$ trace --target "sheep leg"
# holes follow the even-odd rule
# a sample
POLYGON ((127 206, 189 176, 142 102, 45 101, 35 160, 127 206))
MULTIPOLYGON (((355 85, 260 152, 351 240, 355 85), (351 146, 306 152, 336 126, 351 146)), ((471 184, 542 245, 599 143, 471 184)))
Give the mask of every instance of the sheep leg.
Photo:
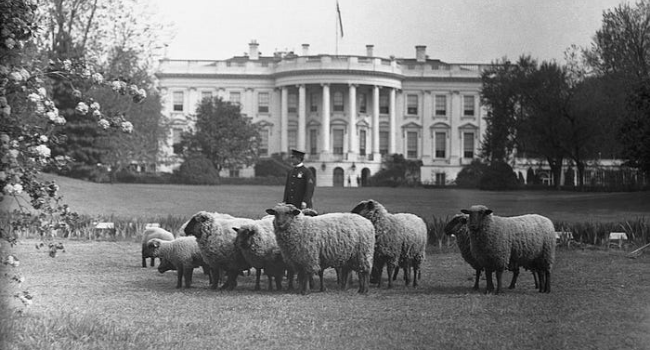
POLYGON ((284 273, 284 271, 279 271, 279 272, 275 274, 275 279, 276 289, 279 291, 283 290, 282 289, 282 281, 284 273))
POLYGON ((369 283, 370 275, 368 271, 359 271, 358 274, 359 284, 359 288, 358 293, 361 294, 367 294, 369 289, 368 284, 369 286, 369 283))
POLYGON ((534 270, 533 269, 532 273, 534 280, 536 290, 540 288, 540 284, 538 276, 538 272, 534 270))
POLYGON ((307 271, 301 269, 298 273, 298 279, 300 287, 300 293, 303 295, 308 295, 310 292, 309 284, 309 280, 307 271))
POLYGON ((478 270, 475 270, 475 284, 474 282, 473 290, 478 290, 479 288, 479 282, 481 274, 481 270, 480 269, 476 269, 478 270))
POLYGON ((232 270, 232 269, 227 271, 227 277, 226 281, 222 287, 223 290, 233 290, 237 285, 237 278, 241 271, 237 270, 232 270))
POLYGON ((412 267, 412 262, 410 261, 405 262, 404 273, 405 286, 409 286, 410 284, 411 273, 412 267))
POLYGON ((418 262, 414 260, 413 265, 413 286, 414 288, 418 286, 418 282, 420 273, 420 266, 418 262))
POLYGON ((324 284, 324 269, 320 269, 318 273, 319 277, 320 287, 320 291, 322 292, 326 291, 326 288, 324 284))
MULTIPOLYGON (((389 261, 386 265, 388 278, 388 287, 389 289, 393 287, 391 276, 393 276, 399 270, 399 266, 397 266, 394 264, 390 262, 389 261)), ((380 279, 380 283, 379 287, 381 287, 381 281, 380 279)))
POLYGON ((513 275, 511 282, 508 288, 511 289, 515 289, 516 283, 520 272, 518 267, 516 268, 514 268, 510 271, 512 271, 513 275))
POLYGON ((273 291, 273 275, 269 275, 271 274, 267 275, 268 281, 268 291, 273 291))
POLYGON ((142 259, 142 267, 145 268, 147 267, 146 258, 146 256, 145 258, 143 254, 142 259))
POLYGON ((152 257, 150 259, 150 266, 153 267, 154 267, 155 263, 155 259, 156 258, 152 257))
POLYGON ((177 266, 177 283, 176 288, 180 288, 182 287, 182 283, 184 271, 182 265, 181 266, 177 266))
POLYGON ((503 270, 499 269, 497 269, 496 272, 496 276, 497 284, 496 289, 494 294, 496 295, 500 293, 501 289, 502 283, 503 270))
POLYGON ((210 266, 211 282, 210 288, 213 289, 217 289, 220 281, 220 268, 217 266, 210 266))
MULTIPOLYGON (((260 284, 261 274, 262 273, 261 269, 257 269, 256 267, 256 280, 254 290, 257 291, 261 290, 260 284)), ((269 282, 269 288, 270 286, 270 280, 269 282)), ((270 279, 270 276, 269 277, 270 279)))
POLYGON ((192 279, 193 271, 193 267, 188 267, 190 268, 184 268, 183 271, 185 272, 183 272, 185 280, 185 287, 187 288, 191 288, 192 279))
MULTIPOLYGON (((394 273, 392 277, 393 282, 395 279, 396 281, 399 271, 400 267, 398 266, 400 265, 397 265, 394 271, 394 273)), ((390 280, 390 275, 389 278, 390 280)))
POLYGON ((487 269, 485 270, 486 282, 486 287, 485 294, 487 294, 493 291, 494 290, 494 286, 492 278, 492 274, 493 270, 489 270, 487 269))

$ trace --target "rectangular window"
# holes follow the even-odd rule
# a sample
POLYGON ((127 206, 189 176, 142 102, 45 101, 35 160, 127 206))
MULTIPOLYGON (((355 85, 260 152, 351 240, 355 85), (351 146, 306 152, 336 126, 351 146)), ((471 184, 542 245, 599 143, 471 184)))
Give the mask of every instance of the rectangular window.
POLYGON ((333 111, 336 112, 343 112, 344 110, 344 102, 343 93, 338 91, 333 93, 333 111))
POLYGON ((182 141, 182 134, 183 130, 181 129, 174 128, 173 130, 172 128, 172 141, 173 153, 176 154, 181 154, 183 151, 181 143, 182 141))
POLYGON ((295 129, 289 129, 287 133, 288 138, 288 142, 289 152, 292 148, 293 149, 297 148, 297 130, 295 129))
POLYGON ((310 95, 310 112, 317 112, 318 110, 318 98, 319 98, 318 94, 314 93, 313 93, 311 94, 310 95))
POLYGON ((472 132, 464 132, 463 135, 463 157, 466 158, 473 158, 474 156, 474 133, 472 132))
POLYGON ((229 95, 229 102, 235 105, 241 105, 241 93, 239 92, 230 92, 229 95))
POLYGON ((418 133, 413 131, 410 131, 406 133, 407 149, 407 158, 410 159, 414 159, 418 158, 418 133))
POLYGON ((297 112, 298 102, 298 96, 295 94, 289 94, 288 96, 288 100, 287 105, 288 103, 288 109, 287 109, 289 113, 295 113, 297 112))
POLYGON ((259 156, 268 156, 268 151, 269 131, 266 129, 264 129, 260 131, 260 141, 258 150, 259 156))
POLYGON ((389 112, 389 96, 387 95, 380 95, 379 100, 379 104, 380 114, 388 114, 389 112))
POLYGON ((380 129, 379 136, 379 151, 381 155, 385 155, 388 154, 389 148, 389 131, 381 131, 380 129))
POLYGON ((309 139, 310 147, 309 151, 311 155, 317 154, 318 148, 317 149, 318 141, 318 131, 314 129, 310 129, 309 134, 309 139))
POLYGON ((474 116, 475 114, 475 105, 474 107, 475 101, 475 97, 473 96, 469 96, 465 95, 467 96, 463 96, 463 108, 464 112, 463 115, 466 116, 474 116))
POLYGON ((238 178, 240 176, 239 173, 239 169, 229 169, 229 177, 234 178, 238 178))
POLYGON ((210 91, 202 91, 201 94, 201 101, 205 100, 206 98, 208 99, 212 99, 212 92, 210 91))
POLYGON ((344 138, 344 130, 342 129, 334 129, 332 134, 333 140, 333 153, 336 154, 341 155, 343 154, 344 138))
POLYGON ((269 113, 270 96, 268 92, 261 92, 259 93, 258 94, 258 112, 261 113, 269 113))
POLYGON ((407 96, 407 114, 410 115, 417 115, 418 113, 418 95, 410 94, 408 95, 407 96))
POLYGON ((437 173, 435 174, 436 178, 436 185, 440 186, 444 186, 446 183, 446 174, 444 173, 437 173))
POLYGON ((436 95, 435 98, 435 116, 446 116, 447 112, 446 111, 447 100, 445 95, 436 95))
POLYGON ((435 135, 435 158, 443 159, 446 158, 446 133, 444 132, 436 132, 435 135))
POLYGON ((359 113, 366 113, 367 111, 367 107, 366 94, 361 93, 360 95, 359 93, 359 113))
POLYGON ((174 91, 173 94, 173 111, 176 112, 183 112, 184 108, 184 92, 182 91, 174 91))
POLYGON ((359 148, 360 146, 359 153, 360 155, 365 156, 366 154, 366 130, 359 130, 359 148))

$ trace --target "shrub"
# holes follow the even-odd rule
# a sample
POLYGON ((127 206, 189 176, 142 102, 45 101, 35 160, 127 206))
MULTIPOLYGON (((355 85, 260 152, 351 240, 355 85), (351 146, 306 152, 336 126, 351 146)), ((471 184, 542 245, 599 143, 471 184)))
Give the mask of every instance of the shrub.
POLYGON ((266 177, 270 176, 275 177, 286 177, 286 174, 291 170, 292 166, 286 163, 282 158, 280 154, 274 154, 269 158, 260 160, 255 164, 254 168, 256 177, 266 177))
POLYGON ((202 155, 194 155, 185 160, 177 171, 174 171, 173 177, 173 182, 182 184, 203 185, 216 185, 220 183, 219 175, 212 162, 202 155))
POLYGON ((520 187, 517 175, 514 172, 511 166, 504 162, 494 162, 487 166, 484 173, 479 182, 479 189, 484 190, 513 190, 520 187))
POLYGON ((469 165, 463 167, 461 171, 458 174, 455 181, 457 186, 463 188, 478 188, 482 177, 483 177, 487 170, 487 165, 480 160, 475 158, 469 165))

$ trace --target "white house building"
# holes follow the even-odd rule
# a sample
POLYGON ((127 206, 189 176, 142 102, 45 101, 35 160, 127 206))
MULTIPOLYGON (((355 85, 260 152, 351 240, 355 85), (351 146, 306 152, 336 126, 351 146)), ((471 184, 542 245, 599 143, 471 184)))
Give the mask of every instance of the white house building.
MULTIPOLYGON (((398 153, 409 159, 420 159, 423 163, 420 174, 420 182, 441 185, 453 181, 462 167, 476 157, 486 128, 484 119, 486 112, 480 103, 481 70, 488 65, 448 63, 427 57, 426 46, 415 46, 415 58, 384 58, 373 56, 373 45, 366 45, 366 56, 310 55, 308 43, 303 45, 301 54, 283 52, 268 56, 260 55, 258 42, 251 41, 247 55, 221 60, 161 60, 157 76, 163 99, 163 112, 172 122, 169 146, 161 151, 172 156, 182 131, 191 126, 190 121, 200 100, 207 96, 218 96, 241 105, 242 112, 262 127, 260 155, 264 157, 298 148, 307 152, 305 164, 315 172, 318 186, 357 186, 381 168, 382 155, 398 153)), ((253 168, 228 170, 224 176, 253 176, 253 168)), ((173 166, 159 166, 158 171, 171 171, 173 166)))

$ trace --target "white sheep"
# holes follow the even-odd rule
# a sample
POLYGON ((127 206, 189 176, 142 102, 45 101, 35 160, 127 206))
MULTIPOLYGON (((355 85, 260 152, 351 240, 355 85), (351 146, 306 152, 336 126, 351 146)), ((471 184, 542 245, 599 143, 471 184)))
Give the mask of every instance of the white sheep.
POLYGON ((234 244, 241 252, 248 263, 255 268, 257 273, 256 278, 255 290, 260 290, 260 277, 262 269, 268 278, 268 289, 270 292, 273 288, 273 279, 275 279, 277 291, 282 289, 282 282, 285 272, 288 272, 288 289, 293 289, 293 272, 283 260, 280 249, 277 243, 273 226, 273 216, 268 215, 251 224, 247 224, 232 228, 238 233, 234 244))
POLYGON ((174 235, 170 232, 161 228, 155 227, 153 228, 149 228, 144 231, 142 239, 142 267, 145 268, 147 267, 146 260, 147 258, 151 258, 150 262, 150 266, 154 267, 155 263, 155 259, 151 253, 150 249, 147 247, 147 243, 150 239, 157 238, 166 241, 170 241, 175 239, 174 235))
POLYGON ((381 287, 381 277, 384 263, 387 267, 388 279, 388 287, 392 288, 393 269, 396 273, 400 266, 404 268, 406 286, 410 284, 411 268, 413 272, 413 287, 417 286, 420 273, 420 265, 424 259, 427 241, 427 226, 423 219, 411 213, 389 213, 383 205, 375 200, 370 199, 361 202, 352 209, 352 213, 356 213, 370 220, 375 228, 376 238, 373 272, 373 276, 377 278, 379 287, 381 287))
POLYGON ((494 290, 491 273, 496 271, 497 286, 494 292, 498 294, 501 290, 502 275, 504 270, 521 266, 536 273, 539 281, 539 292, 550 293, 550 273, 555 257, 555 229, 551 220, 541 215, 532 214, 510 217, 501 217, 493 215, 493 211, 482 205, 474 205, 468 210, 461 210, 462 213, 469 215, 470 244, 472 255, 486 271, 487 284, 486 293, 494 290))
POLYGON ((212 283, 211 288, 216 289, 220 280, 219 273, 220 269, 226 270, 227 280, 221 288, 231 290, 235 288, 237 284, 236 280, 241 271, 249 269, 250 265, 244 258, 240 250, 235 247, 235 241, 237 233, 232 227, 240 227, 246 224, 251 224, 255 222, 254 220, 245 218, 236 218, 226 214, 213 213, 202 211, 197 213, 185 224, 184 233, 188 236, 192 235, 196 237, 201 253, 204 259, 209 266, 212 274, 212 283))
POLYGON ((373 225, 367 220, 355 214, 347 213, 330 213, 312 217, 306 216, 297 208, 290 204, 281 203, 270 209, 266 209, 267 213, 275 217, 273 224, 277 242, 284 259, 298 274, 300 293, 304 295, 309 293, 308 280, 315 273, 319 273, 321 285, 321 290, 324 290, 323 277, 323 270, 329 267, 342 268, 342 288, 347 289, 348 274, 350 270, 357 271, 359 278, 359 293, 365 294, 368 292, 369 276, 372 265, 375 242, 375 231, 373 225))
POLYGON ((182 279, 185 279, 185 288, 191 288, 193 269, 196 267, 204 266, 205 264, 202 257, 195 237, 180 237, 170 241, 165 241, 158 238, 151 239, 147 244, 154 257, 161 258, 161 263, 159 267, 159 272, 164 272, 171 268, 167 264, 173 265, 176 270, 178 275, 176 288, 182 288, 182 279))

